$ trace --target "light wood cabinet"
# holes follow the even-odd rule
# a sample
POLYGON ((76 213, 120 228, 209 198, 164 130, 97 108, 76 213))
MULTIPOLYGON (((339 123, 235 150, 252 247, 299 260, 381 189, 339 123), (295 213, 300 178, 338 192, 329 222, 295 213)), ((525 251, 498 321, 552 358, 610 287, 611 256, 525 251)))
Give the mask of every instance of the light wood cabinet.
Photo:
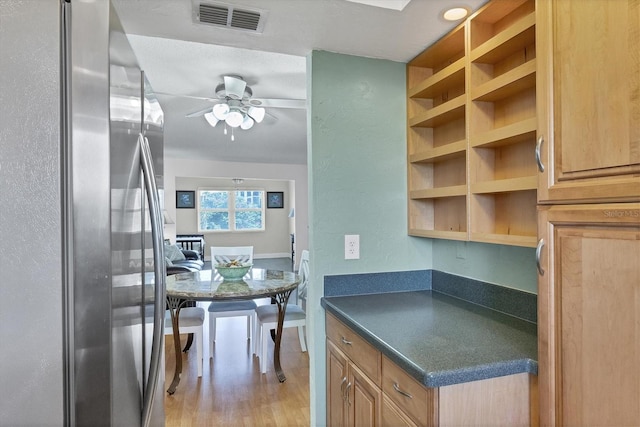
POLYGON ((418 382, 384 355, 382 362, 382 389, 385 396, 394 403, 404 417, 410 419, 418 425, 423 426, 433 426, 438 425, 438 388, 428 388, 418 382))
POLYGON ((537 425, 537 411, 535 407, 535 377, 525 373, 468 382, 435 388, 428 388, 419 383, 383 355, 383 400, 387 399, 392 403, 386 403, 383 409, 383 419, 398 417, 409 425, 428 426, 529 426, 537 425))
POLYGON ((328 365, 327 376, 328 421, 330 426, 381 426, 381 389, 374 383, 332 343, 327 341, 327 355, 328 365))
POLYGON ((640 145, 640 3, 634 0, 604 1, 563 0, 559 1, 539 0, 537 6, 537 57, 538 149, 543 172, 539 174, 538 195, 539 206, 538 223, 540 242, 540 273, 538 282, 539 378, 541 424, 551 426, 576 425, 616 426, 637 424, 640 419, 640 374, 637 367, 640 351, 640 203, 640 145))
POLYGON ((634 0, 601 1, 567 0, 557 1, 539 0, 537 13, 538 75, 537 85, 540 155, 544 170, 539 176, 538 198, 541 203, 566 203, 640 201, 640 53, 640 4, 634 0))
POLYGON ((388 358, 372 347, 332 315, 327 312, 327 424, 333 426, 393 426, 422 427, 462 425, 489 425, 522 426, 537 425, 537 405, 535 389, 536 382, 535 377, 525 373, 435 388, 425 387, 388 358), (375 381, 364 371, 372 372, 374 376, 379 375, 375 381))
POLYGON ((407 66, 408 138, 408 222, 410 235, 536 247, 536 209, 538 180, 535 153, 537 125, 536 112, 536 77, 535 0, 494 1, 482 8, 450 33, 412 60, 407 66))
POLYGON ((335 350, 335 346, 327 339, 327 349, 326 354, 327 366, 326 373, 327 395, 327 424, 330 426, 347 426, 347 409, 346 404, 345 389, 348 378, 348 360, 342 352, 335 350))
POLYGON ((332 316, 327 315, 327 423, 332 426, 381 426, 382 393, 379 386, 380 376, 380 353, 356 334, 332 316))
POLYGON ((465 44, 465 25, 461 24, 451 32, 410 62, 407 66, 407 97, 408 127, 407 142, 408 164, 408 234, 416 236, 468 240, 466 153, 467 149, 466 128, 466 100, 465 83, 466 67, 465 44))
POLYGON ((383 395, 382 404, 382 426, 405 427, 418 427, 418 425, 411 420, 406 414, 385 395, 383 395))
POLYGON ((446 386, 439 389, 439 426, 507 426, 512 427, 521 426, 537 426, 538 415, 534 406, 535 400, 531 394, 536 380, 534 376, 524 373, 446 386))
POLYGON ((640 202, 614 204, 564 205, 539 207, 539 230, 545 246, 540 263, 538 317, 539 335, 539 377, 541 426, 568 426, 587 425, 610 426, 637 425, 640 418, 640 372, 638 365, 640 352, 640 202))
POLYGON ((470 90, 468 109, 469 137, 470 241, 534 247, 536 243, 537 170, 534 156, 536 127, 536 93, 535 5, 533 0, 528 1, 492 2, 469 18, 469 59, 468 78, 470 90))

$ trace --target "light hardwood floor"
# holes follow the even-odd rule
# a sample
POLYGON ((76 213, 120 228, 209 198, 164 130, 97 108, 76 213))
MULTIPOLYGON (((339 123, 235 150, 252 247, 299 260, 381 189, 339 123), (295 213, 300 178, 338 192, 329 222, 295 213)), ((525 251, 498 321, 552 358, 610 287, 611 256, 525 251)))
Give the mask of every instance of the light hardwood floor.
MULTIPOLYGON (((273 342, 269 341, 269 356, 267 374, 259 374, 259 358, 252 355, 251 343, 246 338, 245 318, 218 319, 217 336, 213 358, 209 359, 208 338, 208 319, 204 325, 204 365, 202 378, 197 377, 195 342, 188 354, 183 352, 183 370, 180 383, 174 395, 164 394, 166 426, 234 426, 310 426, 309 403, 309 354, 301 352, 296 328, 288 328, 284 330, 281 354, 281 363, 287 378, 286 382, 279 383, 273 369, 273 342)), ((173 378, 175 362, 172 336, 167 336, 165 342, 165 391, 173 378)), ((182 342, 187 338, 183 335, 182 342)), ((206 309, 206 303, 201 305, 206 309)))

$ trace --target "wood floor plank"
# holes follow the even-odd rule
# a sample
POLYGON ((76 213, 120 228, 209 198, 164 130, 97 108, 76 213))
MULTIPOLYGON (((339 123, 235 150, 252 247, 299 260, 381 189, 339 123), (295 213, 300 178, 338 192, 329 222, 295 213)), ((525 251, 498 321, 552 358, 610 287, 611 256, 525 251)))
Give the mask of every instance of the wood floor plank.
MULTIPOLYGON (((166 426, 173 427, 227 426, 232 427, 244 426, 248 427, 263 426, 290 427, 310 425, 309 404, 309 354, 301 352, 296 328, 289 328, 284 331, 281 354, 281 362, 287 378, 286 382, 280 384, 273 369, 273 343, 269 342, 267 374, 259 374, 259 358, 252 355, 250 341, 246 340, 245 323, 244 318, 219 319, 213 360, 208 358, 208 325, 205 320, 204 366, 202 379, 197 377, 195 342, 189 353, 183 353, 183 370, 180 383, 174 395, 164 394, 166 426)), ((173 351, 173 337, 167 336, 165 342, 165 391, 172 379, 175 363, 173 351)), ((187 336, 182 336, 183 343, 187 336)))

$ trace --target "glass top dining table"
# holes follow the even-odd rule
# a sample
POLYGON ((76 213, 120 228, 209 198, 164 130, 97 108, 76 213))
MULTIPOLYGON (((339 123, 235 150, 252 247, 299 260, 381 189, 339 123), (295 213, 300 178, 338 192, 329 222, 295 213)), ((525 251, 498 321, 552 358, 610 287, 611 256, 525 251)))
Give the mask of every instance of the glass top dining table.
POLYGON ((249 299, 271 297, 278 307, 278 323, 275 335, 274 366, 278 378, 280 382, 286 381, 286 377, 281 367, 280 360, 280 348, 284 318, 287 304, 290 295, 300 282, 300 277, 294 273, 286 271, 252 268, 240 281, 226 281, 212 270, 205 270, 194 272, 188 272, 167 276, 166 285, 167 304, 171 314, 176 362, 173 380, 167 392, 172 395, 178 386, 182 369, 182 363, 179 328, 179 311, 190 301, 210 301, 236 299, 249 299))

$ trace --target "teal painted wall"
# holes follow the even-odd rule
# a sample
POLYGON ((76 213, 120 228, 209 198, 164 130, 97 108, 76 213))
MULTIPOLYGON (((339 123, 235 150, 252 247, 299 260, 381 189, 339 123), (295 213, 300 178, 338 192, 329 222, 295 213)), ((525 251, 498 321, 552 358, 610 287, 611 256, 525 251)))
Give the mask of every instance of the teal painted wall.
POLYGON ((433 240, 433 269, 525 291, 537 294, 537 272, 535 262, 535 249, 511 246, 443 240, 433 240))
POLYGON ((309 235, 311 279, 308 291, 308 337, 310 353, 311 425, 316 426, 326 425, 324 312, 320 305, 324 275, 427 269, 431 268, 459 275, 532 292, 536 289, 536 275, 533 249, 497 245, 407 237, 406 166, 406 125, 405 74, 406 64, 314 50, 307 59, 309 108, 308 115, 309 235), (344 234, 360 234, 361 260, 344 260, 344 234))
POLYGON ((431 267, 431 241, 407 236, 406 169, 406 139, 405 64, 387 61, 316 51, 308 57, 308 72, 310 107, 308 111, 308 134, 309 208, 309 229, 311 280, 308 293, 308 336, 310 348, 311 420, 313 426, 326 424, 324 313, 320 305, 324 275, 425 269, 431 267), (359 234, 361 259, 344 261, 344 234, 359 234))

